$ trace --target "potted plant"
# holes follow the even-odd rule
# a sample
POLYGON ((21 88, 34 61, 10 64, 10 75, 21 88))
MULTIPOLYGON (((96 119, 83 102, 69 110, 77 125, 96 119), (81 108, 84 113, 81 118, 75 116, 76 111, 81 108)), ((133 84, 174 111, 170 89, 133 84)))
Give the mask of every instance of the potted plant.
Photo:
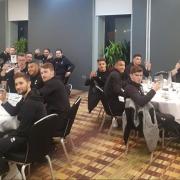
POLYGON ((14 45, 16 49, 17 53, 25 53, 27 50, 27 39, 23 38, 21 38, 17 41, 16 41, 14 45))
POLYGON ((129 63, 130 57, 130 43, 126 41, 125 41, 118 43, 110 41, 110 44, 107 46, 106 46, 104 55, 106 59, 107 63, 107 66, 111 68, 112 67, 113 67, 115 63, 118 59, 122 59, 123 60, 127 63, 129 63))

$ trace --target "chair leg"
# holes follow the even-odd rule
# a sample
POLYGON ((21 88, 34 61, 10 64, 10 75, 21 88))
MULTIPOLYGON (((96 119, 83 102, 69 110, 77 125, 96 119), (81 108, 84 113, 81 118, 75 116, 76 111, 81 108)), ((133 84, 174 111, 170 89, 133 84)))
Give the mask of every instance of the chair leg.
POLYGON ((75 146, 70 134, 69 133, 68 137, 72 147, 73 152, 75 152, 76 147, 75 146))
POLYGON ((151 152, 150 157, 150 163, 152 163, 153 159, 153 152, 151 152))
POLYGON ((127 142, 125 150, 125 155, 127 155, 129 150, 129 143, 127 142))
POLYGON ((71 165, 70 159, 65 145, 64 143, 64 139, 62 138, 61 137, 60 141, 62 145, 66 158, 69 164, 71 165))
POLYGON ((54 176, 53 169, 50 157, 48 156, 50 155, 47 155, 45 156, 48 161, 49 166, 51 174, 52 180, 55 180, 54 176))
POLYGON ((103 107, 101 107, 97 117, 97 120, 99 120, 101 112, 102 112, 103 107))
POLYGON ((27 166, 31 166, 28 164, 24 164, 23 166, 22 164, 21 171, 21 172, 23 180, 26 180, 25 169, 27 166))
POLYGON ((166 147, 165 146, 165 131, 166 130, 162 129, 162 148, 166 147))
POLYGON ((99 131, 100 133, 102 130, 103 126, 105 122, 105 113, 103 113, 103 119, 100 126, 99 131))
POLYGON ((111 132, 113 127, 113 123, 115 118, 113 116, 112 121, 110 127, 108 131, 108 135, 110 135, 111 132))

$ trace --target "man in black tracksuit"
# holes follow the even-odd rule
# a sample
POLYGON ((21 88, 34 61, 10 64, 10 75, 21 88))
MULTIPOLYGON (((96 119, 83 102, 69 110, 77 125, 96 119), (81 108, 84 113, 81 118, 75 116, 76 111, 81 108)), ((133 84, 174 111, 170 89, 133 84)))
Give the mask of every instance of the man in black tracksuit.
POLYGON ((104 86, 109 74, 109 71, 107 69, 106 59, 104 58, 99 58, 97 61, 98 66, 98 70, 95 72, 92 71, 90 74, 90 78, 86 79, 85 84, 87 86, 89 86, 88 97, 88 107, 89 113, 96 107, 101 98, 101 96, 97 89, 95 85, 97 85, 104 90, 104 86))
POLYGON ((143 70, 143 74, 146 78, 147 77, 150 75, 151 67, 151 63, 146 63, 146 68, 143 64, 142 66, 142 58, 141 54, 134 54, 132 63, 130 63, 130 64, 126 66, 125 71, 126 77, 127 75, 130 79, 129 75, 130 77, 130 70, 132 66, 138 66, 142 68, 143 70))
POLYGON ((67 84, 69 78, 75 67, 66 56, 64 56, 61 49, 57 49, 56 52, 56 57, 52 62, 53 65, 55 70, 56 77, 57 77, 65 84, 67 84))
POLYGON ((32 90, 34 88, 38 89, 42 88, 44 84, 40 73, 39 63, 36 61, 32 61, 28 63, 28 75, 30 76, 31 86, 32 90))
POLYGON ((109 105, 111 109, 113 114, 121 116, 124 110, 124 96, 125 96, 123 88, 124 88, 126 84, 125 80, 126 80, 124 72, 125 68, 125 62, 121 60, 118 60, 115 64, 114 69, 109 75, 105 84, 104 91, 106 97, 109 105))
POLYGON ((1 73, 1 79, 2 81, 6 81, 7 83, 7 88, 8 92, 15 93, 16 93, 15 85, 14 82, 14 78, 13 78, 16 73, 16 72, 20 72, 27 73, 28 69, 27 71, 27 66, 26 61, 25 54, 18 54, 17 59, 17 67, 16 67, 12 69, 7 72, 6 65, 6 63, 3 67, 1 73))
MULTIPOLYGON (((17 115, 17 118, 20 122, 18 129, 13 131, 9 133, 7 137, 0 138, 0 175, 7 171, 8 169, 8 165, 6 161, 2 158, 4 154, 13 149, 20 149, 26 145, 27 137, 27 135, 30 129, 34 123, 35 122, 48 114, 46 112, 45 106, 44 106, 42 97, 35 91, 31 90, 29 78, 26 74, 18 72, 14 77, 15 81, 16 87, 17 92, 23 96, 20 102, 18 102, 16 106, 13 106, 7 102, 3 103, 2 105, 7 112, 11 115, 13 116, 17 115)), ((1 103, 5 101, 5 93, 0 96, 1 103)))
MULTIPOLYGON (((131 68, 131 72, 130 75, 131 79, 129 83, 125 88, 126 96, 127 98, 131 98, 135 103, 137 105, 138 105, 142 107, 149 102, 150 102, 156 93, 156 91, 160 88, 160 84, 158 82, 154 83, 151 90, 145 95, 143 91, 143 89, 141 83, 143 75, 143 71, 141 67, 135 67, 135 66, 131 68)), ((170 114, 161 113, 157 107, 155 106, 156 115, 159 126, 163 127, 166 130, 180 136, 180 128, 179 124, 175 121, 175 117, 170 114)))
POLYGON ((34 57, 37 61, 38 60, 42 61, 42 63, 52 62, 53 58, 51 52, 49 48, 45 48, 43 51, 43 54, 41 54, 39 49, 36 49, 35 52, 34 57))
POLYGON ((39 89, 40 93, 44 98, 46 105, 47 112, 48 114, 55 113, 59 114, 60 120, 58 129, 60 130, 65 128, 67 120, 66 118, 68 114, 70 107, 70 105, 68 95, 64 85, 60 80, 55 77, 54 76, 54 68, 52 64, 50 63, 46 63, 41 66, 41 74, 44 84, 44 86, 43 87, 39 89))

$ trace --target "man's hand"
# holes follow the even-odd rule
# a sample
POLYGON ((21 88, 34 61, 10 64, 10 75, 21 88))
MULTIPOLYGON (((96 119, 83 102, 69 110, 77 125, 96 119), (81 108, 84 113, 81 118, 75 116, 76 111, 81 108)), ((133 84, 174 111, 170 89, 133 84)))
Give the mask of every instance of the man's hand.
POLYGON ((180 69, 180 63, 176 63, 175 68, 177 71, 180 69))
POLYGON ((160 82, 155 82, 154 84, 153 82, 152 88, 156 93, 160 88, 160 82))
POLYGON ((40 49, 35 49, 35 54, 40 54, 40 49))
POLYGON ((6 100, 6 90, 2 89, 0 89, 0 101, 5 102, 6 100))
POLYGON ((90 78, 96 77, 97 75, 97 73, 92 71, 90 74, 90 78))
POLYGON ((151 69, 151 63, 146 61, 145 64, 145 66, 146 70, 150 71, 151 69))
POLYGON ((66 72, 65 75, 65 77, 69 77, 71 73, 72 72, 66 72))

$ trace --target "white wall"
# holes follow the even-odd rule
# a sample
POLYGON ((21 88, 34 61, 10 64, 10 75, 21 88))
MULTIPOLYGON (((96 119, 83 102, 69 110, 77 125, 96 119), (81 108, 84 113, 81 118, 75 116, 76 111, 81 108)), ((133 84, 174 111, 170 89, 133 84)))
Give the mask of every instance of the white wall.
POLYGON ((29 10, 28 4, 28 0, 8 0, 8 21, 22 21, 27 20, 29 19, 29 15, 28 8, 29 10))
POLYGON ((132 14, 132 0, 95 0, 95 14, 96 16, 107 15, 119 15, 128 14, 132 14))

